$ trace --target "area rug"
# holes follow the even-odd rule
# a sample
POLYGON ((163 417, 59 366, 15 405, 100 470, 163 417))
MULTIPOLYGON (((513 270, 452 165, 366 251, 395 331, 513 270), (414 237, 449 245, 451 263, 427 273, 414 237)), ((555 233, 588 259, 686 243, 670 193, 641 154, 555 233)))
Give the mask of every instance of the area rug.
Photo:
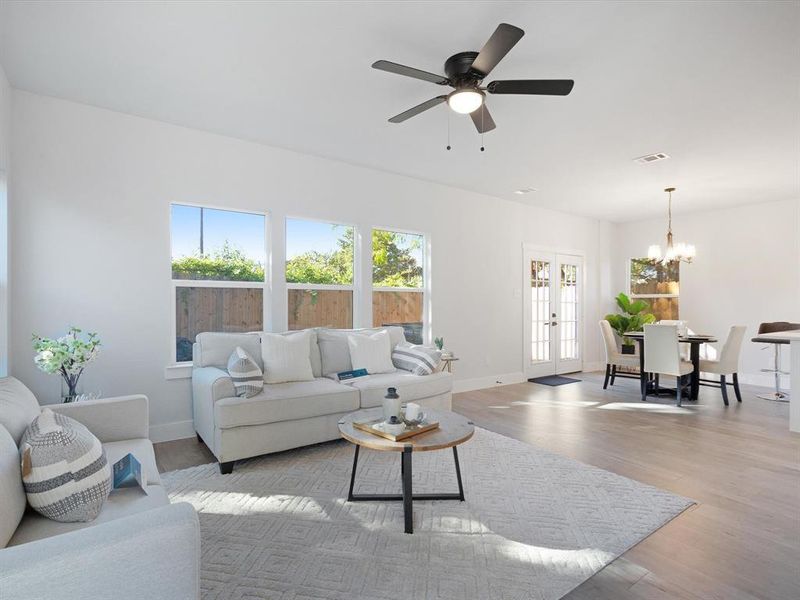
POLYGON ((559 386, 572 383, 580 382, 581 380, 573 378, 565 377, 558 375, 552 375, 548 376, 544 376, 536 378, 532 378, 528 379, 528 382, 551 386, 559 386))
MULTIPOLYGON (((368 599, 495 600, 558 599, 691 505, 693 501, 479 428, 472 439, 458 448, 467 501, 415 501, 413 535, 403 533, 402 505, 398 502, 346 502, 354 447, 344 440, 238 462, 232 475, 220 475, 216 463, 164 474, 163 479, 173 502, 187 501, 199 512, 202 546, 201 586, 203 599, 338 600, 368 599)), ((356 493, 400 493, 400 455, 363 450, 359 459, 356 493)), ((452 451, 415 453, 413 476, 415 493, 457 490, 452 451)))

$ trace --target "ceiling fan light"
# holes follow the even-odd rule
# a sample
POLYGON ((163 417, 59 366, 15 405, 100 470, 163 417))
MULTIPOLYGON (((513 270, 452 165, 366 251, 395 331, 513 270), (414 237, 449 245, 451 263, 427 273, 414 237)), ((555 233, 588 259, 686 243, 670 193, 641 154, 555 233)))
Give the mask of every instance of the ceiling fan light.
POLYGON ((449 95, 447 101, 451 109, 458 113, 463 114, 471 113, 478 109, 483 104, 484 94, 479 90, 469 88, 467 89, 460 89, 453 92, 449 95))

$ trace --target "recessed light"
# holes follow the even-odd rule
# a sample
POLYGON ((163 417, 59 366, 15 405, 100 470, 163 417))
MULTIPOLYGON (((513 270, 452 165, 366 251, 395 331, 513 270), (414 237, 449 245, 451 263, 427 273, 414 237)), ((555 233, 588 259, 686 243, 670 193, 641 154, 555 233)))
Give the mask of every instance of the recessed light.
POLYGON ((515 194, 521 195, 529 193, 539 191, 535 188, 531 187, 526 187, 528 188, 522 188, 514 191, 515 194))
POLYGON ((671 157, 664 152, 660 152, 638 157, 633 159, 633 161, 642 164, 647 164, 658 161, 668 159, 671 157))

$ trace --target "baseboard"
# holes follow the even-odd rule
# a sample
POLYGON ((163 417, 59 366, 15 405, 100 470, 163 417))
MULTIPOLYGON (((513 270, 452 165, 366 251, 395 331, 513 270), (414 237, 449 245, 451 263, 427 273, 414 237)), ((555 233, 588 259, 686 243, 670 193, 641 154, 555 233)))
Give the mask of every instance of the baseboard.
POLYGON ((151 425, 149 429, 149 437, 152 442, 156 443, 193 437, 195 434, 194 424, 192 420, 187 420, 163 424, 151 425))
POLYGON ((501 385, 505 385, 524 382, 526 378, 522 372, 515 372, 505 374, 495 375, 463 380, 458 380, 454 381, 453 388, 454 393, 464 392, 495 387, 501 385))
POLYGON ((596 362, 584 362, 583 365, 582 372, 587 372, 604 371, 605 369, 606 363, 602 361, 598 361, 596 362))

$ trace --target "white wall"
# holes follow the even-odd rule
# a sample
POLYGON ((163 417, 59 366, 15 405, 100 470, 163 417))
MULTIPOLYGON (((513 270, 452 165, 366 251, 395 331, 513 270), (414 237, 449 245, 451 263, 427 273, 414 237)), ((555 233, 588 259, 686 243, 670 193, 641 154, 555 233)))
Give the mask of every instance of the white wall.
MULTIPOLYGON (((36 95, 15 91, 13 128, 14 158, 13 198, 11 372, 33 388, 41 401, 56 401, 60 388, 57 379, 38 372, 32 363, 31 334, 58 335, 71 323, 100 333, 104 345, 100 359, 85 372, 85 390, 101 390, 105 396, 140 391, 150 396, 153 436, 160 439, 192 434, 189 380, 165 380, 164 368, 170 363, 172 318, 169 231, 169 202, 187 202, 226 207, 270 211, 276 236, 283 236, 283 219, 287 214, 355 223, 366 233, 374 225, 426 231, 432 245, 432 334, 443 337, 461 359, 456 368, 457 385, 463 388, 521 379, 522 363, 521 255, 523 242, 583 250, 586 254, 587 345, 584 360, 595 366, 602 357, 596 322, 607 307, 599 304, 600 249, 610 232, 607 224, 394 175, 36 95)), ((280 242, 273 257, 273 321, 279 329, 286 320, 286 291, 282 280, 283 250, 280 242)))
MULTIPOLYGON (((763 203, 673 217, 673 230, 676 240, 696 244, 698 255, 691 265, 681 264, 680 299, 680 315, 696 332, 713 334, 723 341, 731 325, 742 324, 748 327, 740 364, 743 381, 764 385, 772 385, 771 376, 760 373, 760 369, 772 366, 772 349, 762 350, 763 345, 748 341, 756 334, 759 323, 766 321, 783 321, 800 322, 800 200, 763 203)), ((667 222, 662 219, 616 225, 613 266, 616 289, 625 291, 627 284, 627 258, 645 255, 648 245, 659 242, 663 248, 667 222)), ((788 346, 784 352, 784 369, 788 370, 788 346)), ((788 387, 788 376, 783 383, 788 387)))
POLYGON ((9 249, 8 232, 8 209, 7 182, 10 170, 11 107, 12 91, 2 66, 0 66, 0 377, 7 375, 8 361, 8 297, 9 293, 8 278, 8 253, 9 249))

